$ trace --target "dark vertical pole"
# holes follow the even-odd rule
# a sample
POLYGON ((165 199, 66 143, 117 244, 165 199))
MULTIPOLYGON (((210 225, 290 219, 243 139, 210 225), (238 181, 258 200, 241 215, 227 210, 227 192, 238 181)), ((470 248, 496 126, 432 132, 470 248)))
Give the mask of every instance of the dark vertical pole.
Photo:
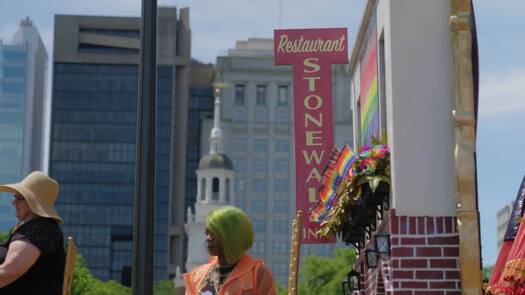
POLYGON ((153 293, 154 222, 154 209, 155 199, 154 195, 155 177, 155 160, 156 100, 156 35, 157 13, 157 0, 142 0, 142 6, 139 71, 139 91, 137 111, 137 133, 135 183, 133 243, 132 291, 134 295, 149 295, 153 293))

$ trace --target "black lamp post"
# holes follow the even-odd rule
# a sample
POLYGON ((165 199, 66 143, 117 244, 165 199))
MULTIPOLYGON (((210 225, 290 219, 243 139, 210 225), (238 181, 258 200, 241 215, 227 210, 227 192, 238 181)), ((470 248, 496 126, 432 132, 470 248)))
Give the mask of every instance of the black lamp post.
POLYGON ((342 282, 343 294, 344 295, 352 295, 353 291, 359 291, 360 289, 360 282, 359 273, 355 270, 351 270, 343 280, 342 282))

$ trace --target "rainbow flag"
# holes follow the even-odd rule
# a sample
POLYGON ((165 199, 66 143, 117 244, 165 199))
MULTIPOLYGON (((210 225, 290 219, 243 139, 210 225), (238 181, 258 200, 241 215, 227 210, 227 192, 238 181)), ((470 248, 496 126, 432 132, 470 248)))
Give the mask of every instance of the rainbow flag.
POLYGON ((334 195, 335 197, 335 192, 333 188, 334 187, 322 187, 322 188, 319 194, 319 200, 323 203, 325 204, 330 201, 331 197, 332 199, 334 195))
POLYGON ((328 212, 322 202, 318 202, 316 206, 311 210, 310 215, 310 221, 314 222, 318 222, 318 223, 323 220, 326 216, 328 212))
POLYGON ((360 125, 360 129, 362 144, 370 144, 372 136, 379 137, 379 107, 378 84, 378 50, 375 25, 371 25, 366 34, 365 40, 363 43, 364 51, 360 59, 360 92, 359 96, 360 104, 360 116, 361 120, 360 125))
POLYGON ((353 151, 351 149, 348 145, 345 145, 339 155, 336 166, 337 168, 338 176, 342 178, 344 178, 348 173, 353 163, 357 158, 353 151))

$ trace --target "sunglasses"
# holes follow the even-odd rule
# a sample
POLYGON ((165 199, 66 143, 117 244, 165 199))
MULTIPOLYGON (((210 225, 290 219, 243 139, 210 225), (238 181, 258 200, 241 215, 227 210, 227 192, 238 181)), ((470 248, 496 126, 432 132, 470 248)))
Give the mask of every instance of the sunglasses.
POLYGON ((14 202, 18 204, 26 200, 21 196, 14 196, 14 202))

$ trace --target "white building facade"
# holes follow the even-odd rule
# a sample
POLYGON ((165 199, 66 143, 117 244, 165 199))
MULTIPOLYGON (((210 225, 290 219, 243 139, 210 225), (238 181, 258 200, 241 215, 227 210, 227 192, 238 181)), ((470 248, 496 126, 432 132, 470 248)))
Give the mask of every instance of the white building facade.
MULTIPOLYGON (((367 44, 375 43, 377 64, 374 69, 377 84, 378 106, 378 127, 386 131, 391 154, 391 173, 390 208, 375 234, 380 232, 390 235, 390 254, 380 256, 378 267, 366 267, 365 255, 360 256, 355 266, 360 275, 365 294, 423 294, 452 294, 461 291, 459 248, 459 238, 457 223, 456 175, 454 157, 454 135, 455 125, 453 117, 454 101, 454 62, 449 21, 451 8, 448 0, 405 0, 401 1, 381 0, 369 0, 352 55, 349 70, 352 87, 352 104, 355 114, 355 150, 364 144, 362 121, 362 97, 369 89, 361 89, 364 69, 367 44)), ((374 237, 365 243, 365 249, 374 249, 374 237)))

